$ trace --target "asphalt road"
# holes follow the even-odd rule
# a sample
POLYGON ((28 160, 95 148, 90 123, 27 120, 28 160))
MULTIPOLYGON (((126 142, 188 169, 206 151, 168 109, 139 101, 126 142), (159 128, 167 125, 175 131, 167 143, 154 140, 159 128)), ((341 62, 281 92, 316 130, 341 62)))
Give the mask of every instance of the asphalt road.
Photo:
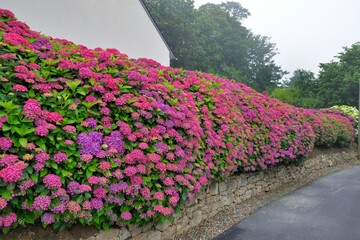
POLYGON ((360 165, 356 167, 338 172, 319 179, 310 184, 303 187, 284 197, 274 201, 266 206, 260 209, 248 218, 235 225, 222 234, 215 238, 215 240, 360 240, 360 165))

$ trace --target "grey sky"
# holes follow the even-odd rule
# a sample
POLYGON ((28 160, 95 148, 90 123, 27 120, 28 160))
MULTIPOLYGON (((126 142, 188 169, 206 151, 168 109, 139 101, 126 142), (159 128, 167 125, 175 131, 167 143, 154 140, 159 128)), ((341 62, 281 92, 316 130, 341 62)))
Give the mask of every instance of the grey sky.
MULTIPOLYGON (((354 43, 360 41, 360 0, 251 0, 231 0, 239 2, 250 11, 251 15, 244 23, 246 27, 251 29, 254 33, 270 37, 272 42, 276 43, 279 53, 276 58, 277 64, 281 65, 284 70, 291 72, 298 68, 302 68, 313 71, 316 73, 319 71, 318 65, 332 60, 335 55, 342 51, 342 46, 350 46, 354 43)), ((227 0, 195 0, 195 6, 197 7, 209 2, 218 4, 227 0)))

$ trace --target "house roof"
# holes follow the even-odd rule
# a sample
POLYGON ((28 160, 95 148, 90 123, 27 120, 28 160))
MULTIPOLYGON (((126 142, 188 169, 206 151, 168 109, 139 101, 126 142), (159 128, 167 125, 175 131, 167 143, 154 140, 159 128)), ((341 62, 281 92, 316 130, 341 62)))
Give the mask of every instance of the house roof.
POLYGON ((166 40, 160 30, 157 24, 151 14, 147 6, 143 0, 140 0, 140 2, 142 5, 144 9, 154 26, 161 37, 164 43, 168 49, 169 50, 170 58, 171 59, 176 59, 176 57, 172 51, 166 40))

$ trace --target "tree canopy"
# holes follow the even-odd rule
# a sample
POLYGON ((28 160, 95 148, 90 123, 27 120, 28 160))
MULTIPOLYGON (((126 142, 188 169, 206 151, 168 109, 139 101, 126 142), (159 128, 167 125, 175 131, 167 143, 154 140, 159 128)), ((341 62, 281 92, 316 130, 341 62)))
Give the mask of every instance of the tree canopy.
POLYGON ((239 3, 230 1, 219 4, 205 4, 195 9, 193 0, 145 0, 145 2, 158 25, 162 33, 176 56, 176 59, 171 62, 171 66, 213 73, 222 77, 231 78, 237 81, 245 83, 259 91, 271 90, 275 87, 286 72, 282 70, 280 66, 276 65, 274 61, 274 57, 277 53, 275 44, 270 42, 270 38, 255 34, 242 25, 242 21, 250 16, 250 12, 239 3))
POLYGON ((328 63, 320 64, 320 72, 317 82, 318 80, 319 89, 317 95, 322 100, 319 104, 319 107, 327 107, 335 105, 343 105, 358 106, 358 102, 360 74, 360 42, 358 42, 349 47, 344 47, 342 52, 336 57, 338 61, 332 61, 328 63))
POLYGON ((289 80, 285 82, 283 88, 276 88, 271 94, 271 96, 292 104, 308 108, 327 108, 336 105, 346 105, 358 107, 360 72, 360 41, 348 47, 343 47, 343 51, 333 60, 328 63, 321 63, 318 77, 316 78, 313 72, 302 69, 297 69, 289 80))

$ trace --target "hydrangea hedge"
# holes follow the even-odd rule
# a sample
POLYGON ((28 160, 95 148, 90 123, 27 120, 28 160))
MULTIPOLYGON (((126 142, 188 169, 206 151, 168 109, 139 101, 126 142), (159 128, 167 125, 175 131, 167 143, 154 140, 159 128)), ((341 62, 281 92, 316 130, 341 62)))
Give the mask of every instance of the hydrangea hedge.
POLYGON ((55 228, 68 227, 77 222, 105 229, 112 225, 145 224, 151 221, 160 222, 170 217, 174 212, 181 211, 184 202, 194 200, 194 196, 214 180, 223 178, 237 171, 249 171, 262 170, 282 162, 293 162, 303 158, 316 146, 347 145, 353 140, 354 128, 349 119, 335 112, 300 109, 263 95, 242 84, 208 74, 162 66, 153 60, 145 59, 133 60, 113 49, 90 49, 67 41, 44 36, 29 29, 27 25, 17 20, 10 11, 0 9, 0 194, 0 226, 4 232, 15 227, 41 221, 44 226, 51 225, 55 228))

